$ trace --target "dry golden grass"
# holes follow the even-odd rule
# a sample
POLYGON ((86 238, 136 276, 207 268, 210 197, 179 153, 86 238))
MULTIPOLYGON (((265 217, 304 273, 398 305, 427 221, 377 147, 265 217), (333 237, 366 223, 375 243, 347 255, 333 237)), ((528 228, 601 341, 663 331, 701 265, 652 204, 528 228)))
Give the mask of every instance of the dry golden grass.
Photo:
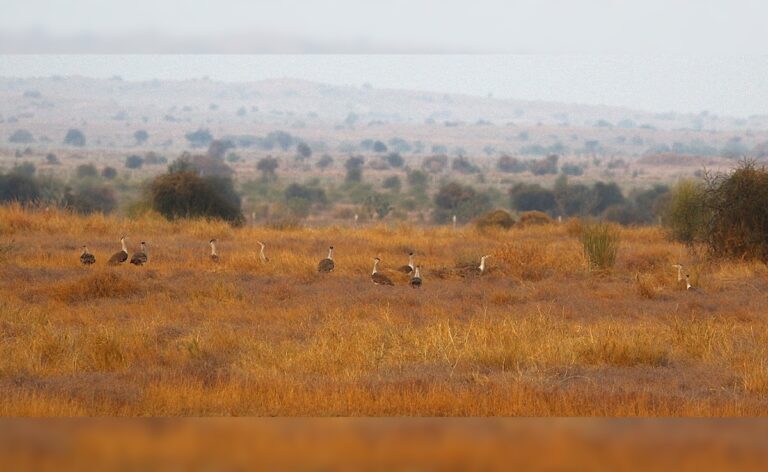
POLYGON ((768 271, 762 263, 707 262, 666 241, 658 228, 623 229, 615 268, 602 274, 589 274, 573 223, 523 227, 504 231, 396 226, 306 228, 282 231, 263 228, 234 229, 222 223, 201 221, 169 222, 151 215, 133 219, 28 211, 13 206, 0 208, 0 244, 11 244, 0 266, 0 415, 533 415, 759 415, 768 411, 768 296, 768 271), (119 248, 118 236, 127 233, 132 250, 140 240, 148 241, 150 261, 145 267, 106 267, 105 260, 119 248), (424 288, 414 291, 407 286, 407 277, 392 270, 405 263, 412 249, 423 268, 424 288), (481 278, 463 279, 449 268, 489 253, 490 272, 481 278), (374 256, 380 256, 396 287, 378 287, 369 281, 374 256), (696 276, 697 294, 682 289, 670 264, 683 263, 696 276), (317 275, 316 264, 334 244, 337 269, 331 274, 317 275), (77 257, 83 243, 98 257, 95 267, 81 267, 77 257), (218 238, 221 263, 209 262, 207 240, 218 238), (267 243, 268 264, 259 261, 257 239, 267 243))

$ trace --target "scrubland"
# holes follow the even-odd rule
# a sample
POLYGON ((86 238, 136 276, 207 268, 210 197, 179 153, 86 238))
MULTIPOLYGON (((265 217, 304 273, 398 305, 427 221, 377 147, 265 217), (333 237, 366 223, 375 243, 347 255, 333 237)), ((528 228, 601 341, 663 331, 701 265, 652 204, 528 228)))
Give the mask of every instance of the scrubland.
POLYGON ((261 227, 233 228, 216 221, 167 221, 152 214, 129 219, 0 206, 0 415, 614 415, 625 416, 672 415, 710 416, 764 414, 768 409, 768 268, 758 262, 710 260, 698 251, 669 242, 660 227, 621 229, 621 241, 615 266, 609 271, 589 272, 579 241, 579 222, 480 231, 471 226, 460 228, 387 225, 279 230, 261 227), (106 265, 107 258, 119 249, 119 235, 127 234, 131 253, 141 240, 148 242, 150 262, 144 267, 106 265), (394 268, 404 264, 411 249, 422 267, 423 289, 413 290, 394 268), (490 272, 479 278, 460 278, 451 268, 477 260, 489 253, 490 272), (376 255, 396 286, 376 287, 368 277, 376 255), (336 271, 317 275, 316 264, 335 245, 336 271), (697 289, 686 292, 671 264, 684 263, 697 289), (78 259, 83 243, 97 256, 96 266, 83 268, 78 259), (207 240, 217 238, 221 263, 209 261, 207 240), (266 243, 267 263, 259 261, 257 239, 266 243))

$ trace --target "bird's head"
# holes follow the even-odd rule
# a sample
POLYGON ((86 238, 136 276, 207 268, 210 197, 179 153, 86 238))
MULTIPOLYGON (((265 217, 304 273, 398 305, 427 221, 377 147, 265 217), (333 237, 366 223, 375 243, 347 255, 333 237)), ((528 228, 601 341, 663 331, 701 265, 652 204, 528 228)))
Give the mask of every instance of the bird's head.
POLYGON ((209 244, 212 244, 216 242, 218 240, 214 239, 211 239, 209 242, 209 244))

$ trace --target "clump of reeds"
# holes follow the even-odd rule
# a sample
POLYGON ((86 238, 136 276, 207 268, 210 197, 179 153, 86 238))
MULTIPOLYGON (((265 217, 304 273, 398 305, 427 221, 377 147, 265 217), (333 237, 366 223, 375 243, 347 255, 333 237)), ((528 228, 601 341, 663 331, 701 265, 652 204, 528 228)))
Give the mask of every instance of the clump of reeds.
POLYGON ((588 261, 589 270, 594 271, 601 271, 609 269, 614 265, 618 251, 620 237, 618 229, 613 225, 602 222, 593 222, 584 224, 581 231, 580 238, 584 253, 588 261))

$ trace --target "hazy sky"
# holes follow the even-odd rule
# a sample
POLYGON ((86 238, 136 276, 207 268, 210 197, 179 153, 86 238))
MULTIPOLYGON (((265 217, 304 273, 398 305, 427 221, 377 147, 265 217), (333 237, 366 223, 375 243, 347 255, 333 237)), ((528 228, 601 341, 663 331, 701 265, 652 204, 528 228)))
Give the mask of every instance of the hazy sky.
MULTIPOLYGON (((280 42, 291 37, 307 41, 307 51, 313 51, 312 42, 323 43, 322 52, 341 52, 351 45, 370 45, 378 52, 410 50, 414 52, 432 51, 494 53, 577 53, 666 52, 738 54, 768 52, 768 41, 764 40, 765 22, 768 17, 768 3, 763 0, 389 0, 385 1, 345 0, 76 0, 3 0, 0 31, 10 36, 34 30, 40 36, 56 37, 88 33, 97 39, 151 32, 183 38, 250 34, 275 37, 275 41, 256 42, 246 51, 248 44, 221 43, 219 52, 282 53, 280 42)), ((51 41, 39 44, 37 52, 50 51, 51 41)))
POLYGON ((208 78, 226 81, 245 81, 289 77, 334 84, 359 86, 367 82, 378 88, 412 89, 496 97, 622 106, 649 111, 709 112, 739 116, 768 113, 768 55, 735 57, 678 55, 293 55, 0 55, 0 76, 25 77, 60 75, 78 75, 107 78, 117 74, 128 80, 208 78))

